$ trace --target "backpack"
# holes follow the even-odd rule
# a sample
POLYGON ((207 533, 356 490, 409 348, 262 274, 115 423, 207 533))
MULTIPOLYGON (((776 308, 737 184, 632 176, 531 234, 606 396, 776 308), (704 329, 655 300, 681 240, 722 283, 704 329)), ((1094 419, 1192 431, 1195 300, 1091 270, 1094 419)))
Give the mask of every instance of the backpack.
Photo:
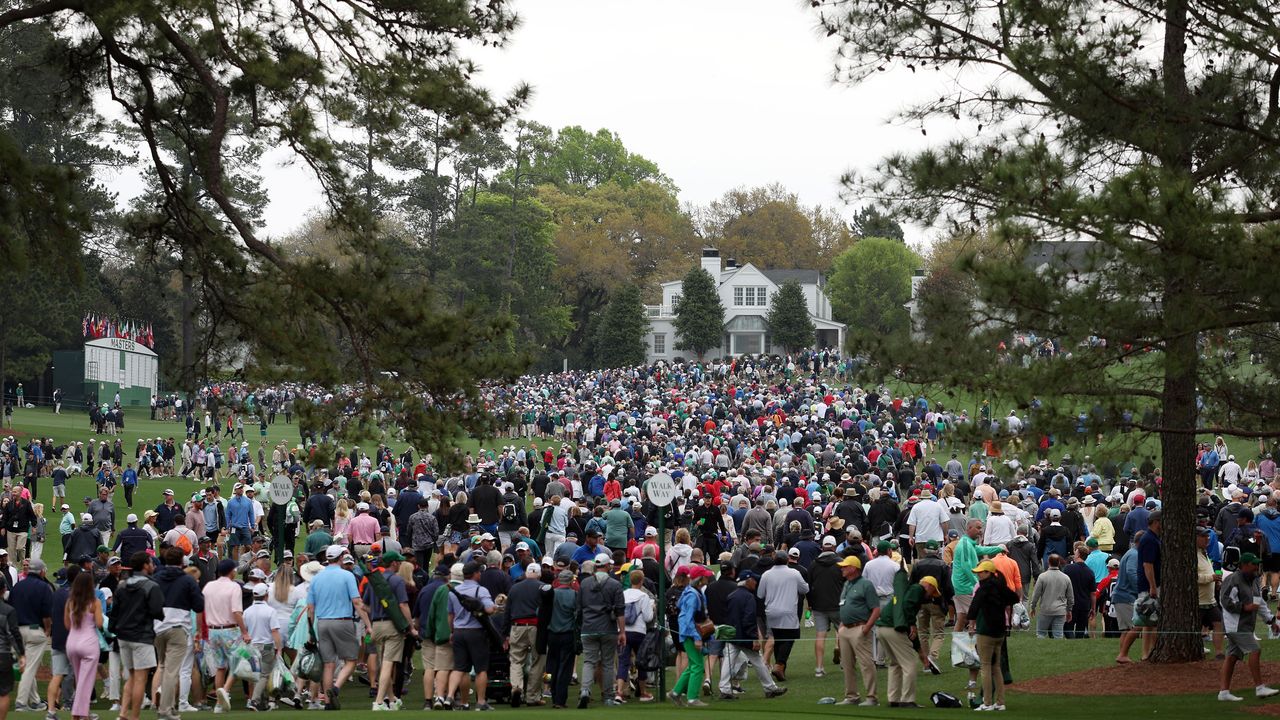
POLYGON ((963 707, 959 699, 949 693, 941 692, 935 692, 929 697, 934 706, 938 708, 961 708, 963 707))
POLYGON ((640 608, 640 600, 625 603, 624 610, 624 618, 626 626, 631 626, 641 621, 642 617, 642 612, 640 608))
POLYGON ((191 541, 185 535, 179 534, 173 545, 178 548, 181 549, 184 555, 189 557, 193 552, 193 547, 191 541))
POLYGON ((678 618, 679 614, 679 599, 684 589, 673 586, 667 589, 664 601, 664 608, 668 618, 678 618))
POLYGON ((517 519, 517 509, 514 503, 510 503, 503 504, 501 515, 502 520, 505 522, 515 522, 517 519))

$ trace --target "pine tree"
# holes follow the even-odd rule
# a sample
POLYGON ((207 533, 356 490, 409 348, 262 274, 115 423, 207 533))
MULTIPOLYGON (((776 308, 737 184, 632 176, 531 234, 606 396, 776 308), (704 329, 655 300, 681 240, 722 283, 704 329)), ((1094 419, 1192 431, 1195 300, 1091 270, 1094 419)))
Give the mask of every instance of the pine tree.
POLYGON ((599 323, 596 338, 597 354, 594 363, 600 367, 611 368, 644 365, 646 355, 645 336, 649 328, 649 324, 638 287, 629 285, 617 290, 606 306, 599 323))
POLYGON ((767 318, 767 322, 773 345, 784 349, 788 354, 814 345, 816 337, 816 328, 811 318, 802 289, 797 282, 791 280, 784 283, 773 296, 767 318))
POLYGON ((1163 521, 1159 627, 1151 661, 1182 662, 1202 659, 1195 556, 1196 442, 1220 433, 1255 440, 1280 436, 1273 421, 1280 409, 1275 361, 1254 369, 1239 363, 1250 338, 1275 334, 1280 308, 1274 299, 1272 269, 1280 250, 1280 81, 1275 74, 1275 9, 1268 3, 1198 3, 1176 0, 1136 7, 1125 0, 1066 0, 1012 5, 984 0, 834 0, 815 4, 823 26, 841 39, 837 72, 847 81, 860 81, 890 67, 963 72, 962 79, 902 113, 914 122, 970 120, 974 134, 937 148, 888 157, 873 178, 851 178, 851 190, 885 199, 889 214, 913 223, 984 232, 1001 244, 1002 252, 968 257, 960 265, 978 286, 973 310, 960 321, 965 331, 920 346, 886 343, 875 351, 879 366, 909 381, 939 381, 974 392, 997 393, 1025 407, 1036 397, 1035 433, 1070 432, 1083 411, 1090 437, 1111 433, 1130 459, 1148 437, 1159 443, 1163 521), (1065 350, 1051 359, 1013 341, 1032 336, 1065 350))
POLYGON ((719 298, 716 282, 708 272, 700 267, 694 267, 684 276, 681 297, 674 310, 675 316, 674 324, 677 340, 675 348, 690 351, 701 361, 708 350, 721 346, 724 334, 724 310, 719 298))

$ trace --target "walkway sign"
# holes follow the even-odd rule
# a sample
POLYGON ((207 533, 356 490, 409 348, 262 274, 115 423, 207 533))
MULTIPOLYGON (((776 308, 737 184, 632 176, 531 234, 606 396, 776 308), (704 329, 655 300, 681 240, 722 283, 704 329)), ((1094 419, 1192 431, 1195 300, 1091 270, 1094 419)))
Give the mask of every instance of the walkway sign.
POLYGON ((649 499, 656 507, 668 507, 678 495, 678 490, 671 476, 665 473, 660 473, 653 476, 646 482, 645 489, 649 499))

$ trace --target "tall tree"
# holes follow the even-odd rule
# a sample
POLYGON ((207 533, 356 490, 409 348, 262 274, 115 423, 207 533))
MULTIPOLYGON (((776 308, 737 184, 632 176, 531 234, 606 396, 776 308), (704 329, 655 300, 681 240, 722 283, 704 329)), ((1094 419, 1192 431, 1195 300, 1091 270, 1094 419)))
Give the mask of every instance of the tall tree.
POLYGON ((901 242, 882 238, 864 238, 836 258, 827 286, 834 318, 849 325, 847 340, 851 349, 864 350, 878 339, 905 336, 910 327, 910 319, 905 305, 911 298, 911 276, 922 260, 901 242))
POLYGON ((797 281, 789 280, 783 284, 770 300, 771 304, 766 318, 772 344, 784 348, 788 354, 812 346, 816 343, 816 328, 811 318, 803 291, 797 281))
POLYGON ((708 272, 700 267, 694 267, 684 276, 680 298, 674 309, 674 325, 677 342, 675 348, 690 351, 701 361, 708 350, 722 346, 724 335, 724 310, 719 297, 716 282, 708 272))
POLYGON ((556 275, 564 303, 573 308, 575 328, 566 339, 566 349, 572 358, 576 351, 584 351, 595 333, 595 321, 615 290, 631 283, 652 293, 657 283, 678 277, 695 258, 700 245, 688 217, 681 209, 674 193, 659 184, 643 181, 624 187, 611 181, 579 193, 563 190, 553 184, 538 186, 538 199, 550 208, 557 226, 555 246, 559 260, 556 275))
POLYGON ((538 182, 551 183, 565 191, 580 193, 607 183, 614 183, 623 189, 642 182, 654 183, 675 194, 675 184, 659 170, 656 163, 628 149, 617 134, 603 127, 592 134, 579 126, 570 126, 561 129, 550 142, 531 155, 531 170, 538 182))
POLYGON ((615 292, 601 316, 596 341, 596 362, 599 367, 610 368, 644 365, 646 357, 645 335, 650 327, 641 298, 639 289, 633 285, 627 285, 615 292))
POLYGON ((1229 351, 1237 332, 1273 327, 1280 314, 1271 292, 1270 267, 1280 248, 1280 81, 1276 73, 1275 8, 1267 3, 1130 2, 1126 0, 1056 0, 1019 5, 986 0, 833 0, 816 4, 826 30, 841 39, 840 77, 855 82, 890 66, 956 71, 955 85, 904 112, 914 122, 961 117, 971 121, 969 135, 939 148, 888 157, 873 178, 853 179, 858 191, 888 199, 888 212, 923 225, 979 226, 1012 245, 1011 256, 972 263, 983 311, 970 318, 971 341, 962 346, 894 354, 895 369, 910 378, 965 375, 974 386, 1056 399, 1036 423, 1048 430, 1088 407, 1099 432, 1120 425, 1126 409, 1132 411, 1134 436, 1159 435, 1163 519, 1159 627, 1152 661, 1171 662, 1201 659, 1194 552, 1196 436, 1204 432, 1271 437, 1280 404, 1276 388, 1236 371, 1229 351), (997 363, 993 348, 1016 333, 1031 333, 1077 350, 1050 360, 997 363))
MULTIPOLYGON (((129 3, 68 1, 0 5, 0 33, 26 23, 48 22, 100 79, 126 125, 137 133, 161 188, 159 211, 181 230, 173 233, 182 257, 192 259, 220 315, 238 326, 255 358, 271 358, 274 369, 291 369, 295 379, 330 384, 356 381, 365 398, 349 428, 368 427, 376 412, 389 408, 416 447, 439 449, 463 432, 482 432, 493 423, 476 401, 478 378, 517 374, 523 361, 492 341, 507 334, 507 321, 422 302, 432 291, 418 282, 394 282, 401 258, 386 242, 335 142, 329 96, 364 87, 363 100, 375 107, 410 105, 441 114, 464 133, 475 127, 499 128, 526 100, 527 88, 517 88, 508 99, 497 100, 470 81, 475 67, 459 53, 462 46, 503 44, 516 23, 504 1, 410 0, 388 4, 356 2, 322 6, 254 0, 220 3, 138 1, 129 3), (352 230, 342 240, 360 261, 342 269, 322 258, 290 258, 263 238, 234 190, 249 180, 230 160, 245 136, 285 150, 316 175, 336 220, 352 230), (185 167, 200 178, 207 204, 187 191, 179 176, 185 167), (323 353, 336 331, 350 352, 323 353), (417 349, 432 347, 427 362, 417 349)), ((15 152, 12 132, 0 130, 0 197, 36 198, 49 191, 51 215, 80 207, 79 199, 50 185, 37 164, 15 152)), ((22 219, 0 209, 0 237, 22 219)), ((63 261, 73 256, 66 245, 53 244, 63 261)))
POLYGON ((763 268, 828 270, 833 260, 853 239, 843 220, 834 213, 820 206, 807 207, 801 204, 797 195, 778 184, 730 190, 699 212, 698 224, 705 243, 718 247, 724 256, 736 259, 740 264, 751 263, 763 268))
POLYGON ((876 205, 868 205, 854 212, 850 222, 850 229, 853 235, 858 238, 873 237, 880 237, 904 241, 904 234, 902 228, 893 218, 885 214, 876 205))

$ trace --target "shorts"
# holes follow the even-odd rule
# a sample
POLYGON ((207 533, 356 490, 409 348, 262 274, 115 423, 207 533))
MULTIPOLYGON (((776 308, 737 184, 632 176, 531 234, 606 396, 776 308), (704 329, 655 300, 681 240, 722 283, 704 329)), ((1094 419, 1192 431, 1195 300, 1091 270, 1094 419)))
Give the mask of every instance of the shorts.
POLYGON ((725 648, 725 644, 723 640, 718 640, 713 637, 704 641, 703 646, 703 656, 723 657, 725 648))
POLYGON ((488 641, 482 629, 454 629, 452 641, 454 659, 453 670, 463 672, 487 672, 488 668, 490 651, 488 641))
POLYGON ((1280 553, 1276 553, 1272 552, 1264 556, 1261 563, 1261 567, 1264 572, 1273 573, 1280 573, 1280 553))
MULTIPOLYGON (((0 672, 0 697, 7 697, 12 693, 14 686, 14 673, 10 671, 0 672)), ((0 655, 0 668, 10 668, 14 665, 15 661, 11 654, 5 653, 0 655)))
POLYGON ((316 632, 320 655, 324 663, 331 663, 357 659, 359 648, 359 641, 357 637, 355 624, 350 618, 338 618, 336 619, 321 619, 316 621, 316 632))
POLYGON ((252 531, 248 528, 230 528, 228 542, 229 546, 250 546, 252 543, 252 531))
POLYGON ((967 615, 973 598, 973 594, 961 595, 958 594, 954 596, 954 602, 956 613, 963 613, 967 615))
POLYGON ((839 625, 838 614, 834 612, 811 610, 811 617, 817 632, 827 632, 833 627, 838 628, 839 625))
POLYGON ((154 644, 119 640, 119 654, 124 672, 128 673, 138 670, 145 670, 154 668, 158 665, 154 644))
POLYGON ((205 648, 206 652, 211 654, 213 666, 218 669, 229 669, 233 650, 241 643, 241 636, 238 628, 230 628, 210 629, 208 641, 205 648))
POLYGON ((451 671, 453 667, 453 647, 447 643, 438 645, 426 640, 422 640, 422 654, 424 670, 437 671, 451 671))
POLYGON ((393 662, 398 662, 403 655, 405 642, 405 635, 396 630, 393 622, 389 620, 379 620, 372 623, 371 639, 377 649, 377 654, 382 658, 391 658, 393 662))
POLYGON ((1134 611, 1134 607, 1132 603, 1117 603, 1114 605, 1118 629, 1122 631, 1131 629, 1133 627, 1134 611))
POLYGON ((1242 659, 1255 652, 1261 651, 1260 645, 1257 637, 1251 632, 1236 632, 1225 634, 1226 640, 1225 652, 1227 655, 1242 659))
POLYGON ((51 650, 51 674, 54 676, 67 676, 72 674, 72 669, 68 657, 64 651, 51 650))
POLYGON ((66 484, 54 484, 53 487, 53 497, 57 498, 60 497, 66 497, 66 484))
POLYGON ((1199 606, 1197 618, 1201 628, 1211 628, 1216 624, 1221 623, 1223 619, 1222 612, 1219 606, 1215 605, 1199 606))

